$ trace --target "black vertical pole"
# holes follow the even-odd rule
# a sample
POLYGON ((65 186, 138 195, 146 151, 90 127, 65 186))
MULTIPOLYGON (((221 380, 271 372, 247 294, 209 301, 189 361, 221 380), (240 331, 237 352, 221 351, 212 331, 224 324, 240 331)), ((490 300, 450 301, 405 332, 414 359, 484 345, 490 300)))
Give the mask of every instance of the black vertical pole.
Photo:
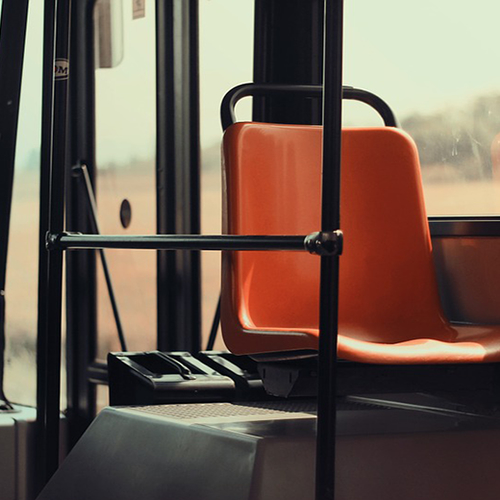
POLYGON ((40 183, 39 254, 38 305, 37 365, 37 404, 36 449, 36 490, 40 491, 46 482, 47 473, 45 461, 47 442, 45 427, 46 399, 46 376, 47 324, 47 308, 48 296, 46 292, 47 274, 47 254, 45 248, 45 237, 48 230, 50 182, 50 167, 52 155, 52 115, 54 76, 55 8, 55 0, 45 0, 44 5, 43 75, 42 104, 40 183))
POLYGON ((28 9, 28 0, 4 0, 1 12, 0 37, 0 182, 0 409, 11 409, 3 389, 5 335, 5 292, 7 259, 11 206, 14 175, 15 154, 23 62, 28 9))
MULTIPOLYGON (((45 321, 39 325, 38 380, 38 399, 37 417, 40 449, 43 454, 42 462, 37 465, 42 468, 40 480, 48 481, 58 467, 59 451, 60 375, 61 349, 62 276, 63 266, 63 255, 60 249, 49 251, 42 249, 45 255, 47 273, 39 276, 41 293, 46 295, 45 303, 46 309, 45 321)), ((67 131, 68 127, 67 113, 68 108, 69 52, 69 41, 71 0, 57 0, 56 13, 56 31, 55 60, 51 63, 54 74, 53 109, 52 148, 50 174, 50 190, 48 198, 44 192, 44 203, 48 202, 48 233, 61 233, 64 229, 64 197, 67 131)))
MULTIPOLYGON (((200 230, 200 173, 198 39, 198 0, 165 0, 156 3, 157 14, 157 234, 198 234, 200 230)), ((200 350, 201 307, 200 252, 171 252, 159 251, 157 259, 157 293, 158 348, 164 350, 187 350, 192 352, 200 350)))
MULTIPOLYGON (((254 57, 254 82, 259 83, 296 84, 322 84, 323 50, 324 0, 255 0, 254 57)), ((253 119, 257 121, 285 123, 321 124, 321 100, 304 99, 296 96, 274 96, 272 97, 255 97, 253 103, 253 119)))
MULTIPOLYGON (((333 500, 335 495, 335 454, 336 432, 336 371, 338 326, 339 256, 321 257, 320 312, 319 369, 316 490, 316 500, 333 500)), ((324 108, 323 152, 322 173, 322 231, 328 232, 340 229, 340 183, 341 147, 342 78, 343 26, 343 0, 326 0, 325 15, 324 108)))
MULTIPOLYGON (((82 252, 67 252, 66 257, 66 360, 68 441, 70 446, 78 440, 95 416, 96 408, 96 386, 88 380, 88 366, 95 360, 97 349, 97 307, 96 254, 93 250, 82 252)), ((69 146, 70 152, 69 165, 85 164, 94 187, 95 167, 95 108, 94 35, 93 22, 94 0, 80 0, 72 4, 71 57, 70 106, 70 128, 71 138, 69 146)), ((92 233, 92 225, 86 210, 82 209, 87 203, 84 191, 81 187, 81 179, 74 176, 67 176, 66 227, 68 231, 92 233)))

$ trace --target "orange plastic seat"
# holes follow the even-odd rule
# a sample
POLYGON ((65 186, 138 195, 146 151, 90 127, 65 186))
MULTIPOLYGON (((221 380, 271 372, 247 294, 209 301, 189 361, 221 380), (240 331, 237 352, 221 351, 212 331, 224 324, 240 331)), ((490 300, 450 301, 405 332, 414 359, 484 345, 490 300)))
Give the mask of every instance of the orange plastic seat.
MULTIPOLYGON (((338 354, 341 358, 360 362, 397 364, 474 363, 500 360, 500 326, 458 325, 449 323, 442 312, 435 274, 429 229, 424 204, 417 150, 411 138, 399 129, 387 128, 344 129, 342 144, 341 228, 344 233, 344 252, 340 259, 339 332, 338 354)), ((224 198, 223 209, 223 232, 244 235, 308 234, 320 229, 320 200, 322 127, 249 123, 236 123, 226 131, 223 143, 224 198)), ((304 252, 268 252, 227 252, 223 254, 221 319, 224 340, 230 350, 238 354, 251 354, 318 349, 319 285, 319 258, 304 252)))

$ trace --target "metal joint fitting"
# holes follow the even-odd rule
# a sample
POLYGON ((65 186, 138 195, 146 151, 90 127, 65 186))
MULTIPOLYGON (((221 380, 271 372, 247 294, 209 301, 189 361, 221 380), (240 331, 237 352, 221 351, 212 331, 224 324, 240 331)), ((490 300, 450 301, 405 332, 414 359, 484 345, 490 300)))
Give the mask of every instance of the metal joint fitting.
POLYGON ((45 239, 45 246, 48 251, 60 249, 64 249, 60 242, 61 238, 67 236, 76 235, 80 235, 83 233, 75 232, 63 232, 56 234, 48 232, 47 231, 45 239))
POLYGON ((312 254, 322 256, 333 256, 342 254, 343 246, 343 234, 341 230, 335 230, 337 231, 325 232, 316 232, 306 236, 304 243, 305 249, 312 254))

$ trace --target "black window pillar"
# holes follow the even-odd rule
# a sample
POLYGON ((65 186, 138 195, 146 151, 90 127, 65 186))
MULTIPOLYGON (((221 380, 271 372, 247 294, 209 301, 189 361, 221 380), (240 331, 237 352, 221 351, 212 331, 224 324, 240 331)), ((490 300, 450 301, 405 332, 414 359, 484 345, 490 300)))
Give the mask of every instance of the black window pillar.
MULTIPOLYGON (((85 430, 95 416, 96 385, 89 382, 88 367, 95 360, 97 348, 97 326, 96 265, 95 252, 90 250, 82 252, 68 252, 66 256, 67 316, 66 360, 67 366, 67 405, 70 445, 73 445, 85 430)), ((70 81, 70 114, 74 118, 70 120, 70 167, 84 162, 93 181, 95 170, 95 130, 93 28, 93 0, 87 0, 74 3, 72 11, 72 41, 71 45, 72 77, 70 81)), ((66 226, 69 231, 92 233, 91 223, 88 217, 87 202, 81 179, 67 174, 66 226)))
MULTIPOLYGON (((157 2, 157 233, 162 234, 196 234, 200 232, 200 178, 198 40, 198 0, 167 0, 157 2)), ((180 350, 197 351, 200 347, 201 302, 200 281, 200 252, 158 251, 157 266, 158 270, 157 287, 158 348, 162 350, 180 350)))
MULTIPOLYGON (((322 84, 324 0, 255 0, 254 68, 254 82, 259 83, 296 84, 322 84)), ((321 100, 308 100, 295 96, 254 98, 253 119, 257 121, 288 123, 321 124, 321 100)))
POLYGON ((50 182, 41 181, 40 202, 40 255, 39 278, 39 302, 37 356, 37 451, 36 465, 38 482, 37 486, 41 487, 53 474, 58 468, 59 458, 60 385, 61 335, 61 315, 63 264, 63 253, 59 248, 51 251, 44 245, 44 233, 59 234, 64 230, 64 203, 65 171, 67 165, 68 95, 68 84, 70 72, 69 51, 71 7, 71 0, 58 0, 57 5, 49 1, 45 1, 44 26, 44 79, 43 92, 41 165, 42 177, 49 172, 50 182), (55 26, 56 30, 55 45, 54 40, 55 26))

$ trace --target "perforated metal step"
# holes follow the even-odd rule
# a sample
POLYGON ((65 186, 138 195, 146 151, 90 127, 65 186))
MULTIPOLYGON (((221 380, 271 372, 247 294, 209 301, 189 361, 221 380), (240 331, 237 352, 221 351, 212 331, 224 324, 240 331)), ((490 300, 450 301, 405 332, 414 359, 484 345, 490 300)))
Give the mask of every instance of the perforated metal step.
MULTIPOLYGON (((180 420, 209 419, 216 418, 257 417, 282 418, 288 416, 296 417, 302 414, 307 417, 316 416, 317 410, 316 401, 277 401, 230 403, 190 404, 127 407, 130 410, 180 420)), ((338 411, 383 410, 388 408, 381 405, 368 404, 346 401, 339 401, 338 406, 338 411)))

